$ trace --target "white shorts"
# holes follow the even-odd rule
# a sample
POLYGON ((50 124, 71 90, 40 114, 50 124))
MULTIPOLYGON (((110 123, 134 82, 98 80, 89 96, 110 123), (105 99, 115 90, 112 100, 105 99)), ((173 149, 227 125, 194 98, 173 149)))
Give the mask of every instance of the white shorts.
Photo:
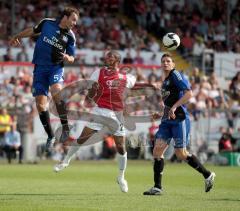
POLYGON ((99 131, 106 127, 108 128, 110 134, 117 136, 125 136, 125 129, 123 123, 123 112, 121 111, 113 111, 109 109, 104 108, 94 107, 92 111, 91 111, 94 116, 93 120, 92 121, 87 123, 86 126, 87 127, 91 129, 99 131))

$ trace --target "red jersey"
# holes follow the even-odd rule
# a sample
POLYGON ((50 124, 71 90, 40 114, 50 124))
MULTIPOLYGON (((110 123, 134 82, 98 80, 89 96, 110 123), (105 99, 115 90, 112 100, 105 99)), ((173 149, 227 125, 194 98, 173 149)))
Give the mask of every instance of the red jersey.
POLYGON ((97 94, 94 98, 95 103, 101 108, 106 108, 115 111, 122 111, 124 107, 124 99, 123 99, 126 88, 132 88, 136 82, 136 78, 132 75, 124 73, 121 73, 117 70, 110 70, 105 67, 99 70, 94 72, 91 77, 90 79, 95 81, 98 82, 99 87, 98 90, 97 94))

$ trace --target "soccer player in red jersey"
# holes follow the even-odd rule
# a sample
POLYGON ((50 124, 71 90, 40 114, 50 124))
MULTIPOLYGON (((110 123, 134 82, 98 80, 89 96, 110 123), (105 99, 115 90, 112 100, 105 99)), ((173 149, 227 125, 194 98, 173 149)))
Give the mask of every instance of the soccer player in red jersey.
POLYGON ((127 154, 125 146, 125 132, 123 115, 124 105, 124 94, 127 88, 140 88, 146 86, 154 87, 152 85, 146 84, 135 84, 136 80, 135 76, 120 71, 119 67, 120 61, 120 56, 118 52, 114 51, 110 51, 105 54, 104 60, 105 66, 99 70, 97 70, 91 75, 90 80, 94 81, 92 87, 93 88, 89 90, 87 98, 92 100, 96 103, 96 107, 93 108, 92 113, 99 118, 94 118, 94 122, 89 122, 84 128, 80 136, 77 140, 78 146, 71 146, 64 160, 58 164, 54 166, 54 171, 58 172, 62 170, 68 166, 72 157, 78 150, 81 145, 89 141, 97 131, 99 131, 106 127, 109 129, 111 134, 113 135, 117 150, 117 157, 119 170, 119 174, 117 178, 118 183, 122 192, 128 192, 128 185, 125 179, 124 175, 127 164, 127 154))

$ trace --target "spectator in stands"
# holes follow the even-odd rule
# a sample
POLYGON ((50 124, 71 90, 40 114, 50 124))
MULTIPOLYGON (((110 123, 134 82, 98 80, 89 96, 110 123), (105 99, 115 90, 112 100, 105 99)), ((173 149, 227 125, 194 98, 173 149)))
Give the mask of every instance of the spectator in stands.
POLYGON ((199 68, 198 67, 194 67, 191 73, 192 73, 191 78, 190 76, 190 81, 191 83, 200 84, 201 79, 200 76, 199 68))
POLYGON ((206 17, 202 17, 200 22, 197 27, 197 31, 201 36, 205 36, 208 32, 208 27, 209 29, 208 23, 205 18, 206 17))
POLYGON ((126 55, 127 56, 123 58, 123 64, 133 64, 133 59, 129 51, 128 53, 127 51, 126 55))
POLYGON ((110 135, 105 135, 103 141, 104 139, 103 143, 102 156, 102 158, 109 159, 113 159, 115 156, 117 152, 116 147, 114 140, 114 138, 110 135))
POLYGON ((144 64, 144 60, 142 56, 141 57, 141 53, 140 50, 137 50, 136 55, 134 59, 134 64, 144 64))
POLYGON ((200 87, 200 89, 197 95, 196 96, 196 109, 203 112, 207 107, 207 104, 206 104, 208 96, 206 91, 204 91, 206 90, 200 87))
MULTIPOLYGON (((5 140, 4 139, 5 133, 9 131, 10 129, 10 123, 11 117, 7 114, 6 113, 6 109, 0 108, 0 156, 3 156, 3 149, 5 140)), ((4 102, 4 97, 0 100, 3 100, 4 102)))
POLYGON ((232 98, 235 99, 240 99, 240 71, 232 78, 229 89, 232 98))
POLYGON ((147 81, 147 80, 143 73, 141 68, 139 67, 137 67, 136 70, 136 77, 138 82, 142 82, 143 83, 147 81))
POLYGON ((151 83, 156 82, 159 78, 157 74, 156 73, 157 69, 154 67, 152 67, 151 72, 148 76, 148 83, 151 83))
POLYGON ((153 53, 151 57, 150 57, 148 61, 145 62, 145 64, 150 65, 159 65, 159 60, 158 62, 156 53, 153 53))
POLYGON ((21 143, 21 138, 20 134, 16 129, 16 125, 14 122, 11 126, 11 130, 5 134, 5 142, 4 151, 5 151, 7 155, 8 163, 11 163, 11 160, 13 156, 15 156, 17 151, 19 151, 19 163, 22 163, 23 149, 21 143))
POLYGON ((184 56, 188 56, 191 55, 193 47, 194 41, 194 39, 193 39, 189 30, 187 30, 184 35, 182 39, 181 40, 181 45, 183 46, 182 51, 184 52, 182 52, 184 56))
POLYGON ((109 33, 109 37, 108 42, 111 46, 113 46, 114 49, 119 49, 119 44, 121 37, 120 25, 117 21, 111 28, 109 33))
POLYGON ((153 35, 152 37, 151 35, 150 40, 148 44, 148 47, 150 51, 154 53, 158 53, 160 51, 160 47, 158 42, 157 42, 155 37, 153 35))
POLYGON ((8 114, 7 109, 3 108, 0 108, 0 143, 3 143, 5 135, 5 133, 10 131, 10 129, 12 122, 11 116, 8 114))
POLYGON ((206 92, 211 89, 211 84, 209 82, 208 77, 204 75, 204 76, 201 77, 201 81, 200 84, 201 88, 203 88, 205 92, 206 92))
POLYGON ((193 45, 192 56, 193 54, 193 61, 196 66, 201 67, 202 63, 202 57, 205 47, 205 45, 203 39, 199 36, 195 36, 195 41, 193 45))
POLYGON ((233 50, 234 52, 239 54, 240 52, 240 41, 238 42, 234 45, 233 50))
POLYGON ((235 137, 233 131, 234 133, 234 129, 232 127, 228 127, 227 131, 226 132, 228 135, 232 146, 233 152, 240 152, 240 147, 238 145, 238 139, 235 137))
POLYGON ((3 56, 3 61, 7 62, 12 61, 14 61, 13 56, 11 50, 11 48, 7 48, 6 50, 6 54, 4 55, 3 56))
POLYGON ((26 47, 23 45, 22 47, 21 45, 21 50, 17 55, 16 61, 23 62, 28 62, 29 60, 29 59, 28 55, 26 51, 26 47))
POLYGON ((97 34, 96 41, 96 42, 93 47, 94 50, 104 50, 106 45, 105 44, 102 40, 101 34, 97 34))
POLYGON ((1 92, 7 95, 10 94, 12 94, 14 87, 10 82, 9 79, 5 79, 5 81, 4 79, 1 87, 1 92))
POLYGON ((139 25, 143 27, 146 27, 147 6, 144 0, 142 0, 138 2, 135 2, 134 9, 135 9, 138 26, 139 25))
POLYGON ((231 138, 228 133, 224 132, 226 133, 223 133, 219 141, 219 152, 231 152, 233 151, 233 147, 231 142, 231 138))

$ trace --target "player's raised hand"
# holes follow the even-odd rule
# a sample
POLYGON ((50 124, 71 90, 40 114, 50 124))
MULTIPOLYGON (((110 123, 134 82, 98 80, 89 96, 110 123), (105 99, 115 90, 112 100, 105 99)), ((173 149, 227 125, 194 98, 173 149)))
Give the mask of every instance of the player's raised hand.
POLYGON ((15 37, 11 37, 9 41, 9 45, 16 47, 20 45, 21 44, 19 38, 18 38, 14 36, 15 37))

